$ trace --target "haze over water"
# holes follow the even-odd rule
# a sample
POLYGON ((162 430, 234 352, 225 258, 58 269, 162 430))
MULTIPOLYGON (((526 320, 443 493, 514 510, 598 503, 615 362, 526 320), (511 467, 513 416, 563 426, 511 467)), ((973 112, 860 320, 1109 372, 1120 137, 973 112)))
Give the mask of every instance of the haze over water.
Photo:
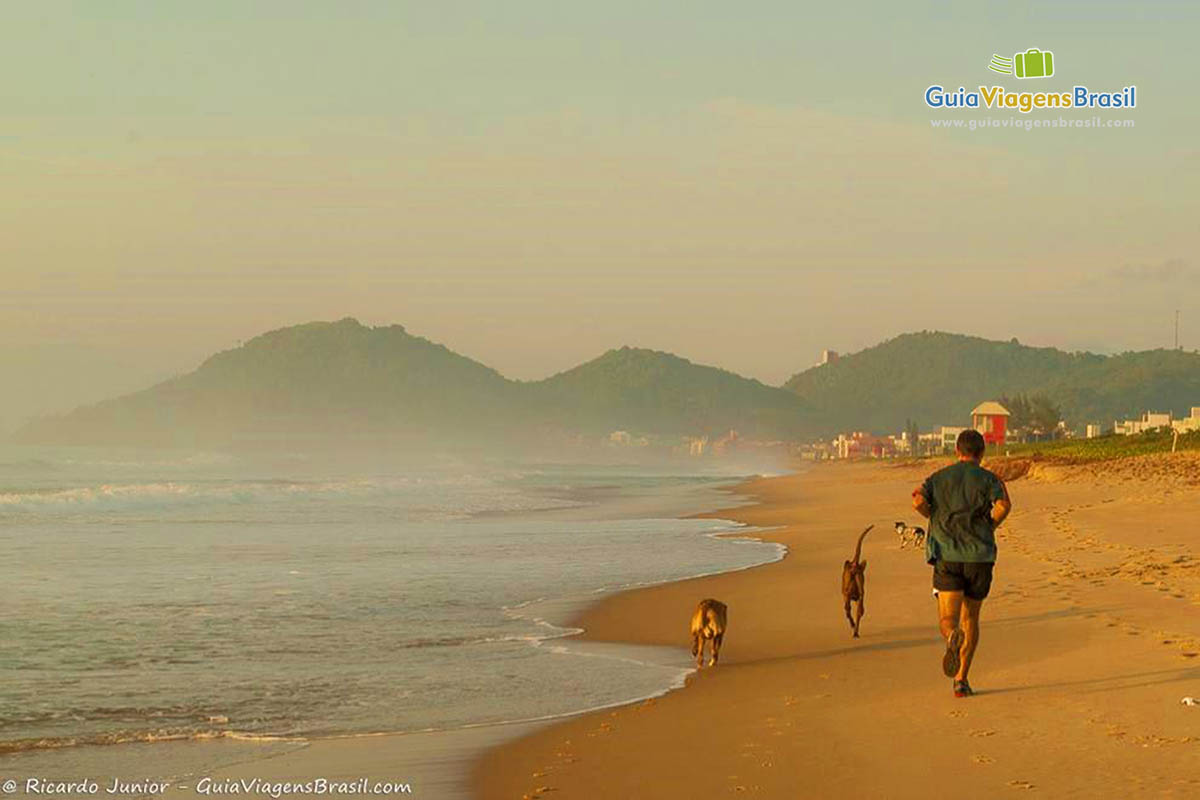
POLYGON ((0 754, 9 772, 24 765, 68 769, 82 759, 101 766, 129 757, 122 747, 71 747, 63 745, 220 737, 292 737, 441 728, 559 714, 655 693, 678 681, 688 664, 681 652, 603 653, 556 641, 569 631, 554 624, 566 609, 595 596, 597 590, 761 563, 777 556, 776 546, 707 536, 734 527, 721 521, 674 519, 679 512, 730 501, 710 488, 731 475, 718 466, 643 467, 494 464, 470 466, 444 459, 421 466, 350 465, 319 456, 241 457, 209 454, 107 453, 9 448, 0 460, 0 615, 7 689, 0 698, 0 754))

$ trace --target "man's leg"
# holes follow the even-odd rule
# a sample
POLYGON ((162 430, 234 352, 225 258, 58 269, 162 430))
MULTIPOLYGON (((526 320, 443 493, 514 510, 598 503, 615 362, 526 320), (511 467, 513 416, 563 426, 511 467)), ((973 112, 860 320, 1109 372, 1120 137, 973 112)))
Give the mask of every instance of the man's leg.
POLYGON ((959 626, 962 612, 963 591, 939 590, 938 600, 939 612, 939 626, 947 647, 942 660, 943 673, 948 677, 955 677, 961 669, 961 651, 964 635, 959 626))
POLYGON ((979 620, 981 608, 983 601, 964 597, 960 593, 956 593, 960 595, 961 609, 959 623, 964 636, 960 651, 960 665, 956 680, 966 681, 979 639, 979 620))
POLYGON ((959 628, 961 619, 964 615, 964 595, 962 591, 953 591, 939 590, 937 595, 939 615, 939 623, 941 632, 944 639, 948 639, 955 630, 959 628))

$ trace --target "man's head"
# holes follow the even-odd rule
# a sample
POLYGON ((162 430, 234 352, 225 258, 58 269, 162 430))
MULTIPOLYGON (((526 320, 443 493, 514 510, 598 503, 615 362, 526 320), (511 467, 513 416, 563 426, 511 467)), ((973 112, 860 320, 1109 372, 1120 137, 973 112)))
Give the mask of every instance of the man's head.
POLYGON ((980 461, 986 449, 986 445, 983 436, 977 430, 967 429, 960 433, 956 442, 956 450, 961 459, 976 461, 980 461))

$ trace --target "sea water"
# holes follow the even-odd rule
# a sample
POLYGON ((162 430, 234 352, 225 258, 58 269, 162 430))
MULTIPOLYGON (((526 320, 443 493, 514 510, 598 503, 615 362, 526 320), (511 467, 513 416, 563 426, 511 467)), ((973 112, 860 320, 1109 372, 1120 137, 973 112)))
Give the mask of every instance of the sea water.
MULTIPOLYGON (((678 519, 679 514, 732 501, 713 490, 738 474, 718 463, 684 462, 656 467, 460 462, 448 459, 384 465, 317 455, 264 456, 55 450, 6 447, 0 455, 0 773, 96 774, 148 758, 152 742, 210 740, 251 743, 257 753, 318 736, 439 729, 552 716, 652 695, 679 681, 687 663, 679 658, 630 657, 628 652, 569 646, 566 616, 601 591, 763 563, 780 555, 773 544, 715 537, 737 526, 721 520, 678 519)), ((244 751, 209 747, 191 767, 215 767, 223 753, 244 760, 244 751)))

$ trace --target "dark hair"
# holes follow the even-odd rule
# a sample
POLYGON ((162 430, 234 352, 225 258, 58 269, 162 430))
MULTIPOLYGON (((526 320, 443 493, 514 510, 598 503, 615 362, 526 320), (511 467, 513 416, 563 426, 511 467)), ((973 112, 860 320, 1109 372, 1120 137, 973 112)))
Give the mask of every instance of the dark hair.
POLYGON ((961 454, 974 458, 981 458, 985 452, 986 446, 985 441, 982 435, 979 431, 972 429, 968 429, 961 432, 957 438, 956 445, 956 450, 961 454))

